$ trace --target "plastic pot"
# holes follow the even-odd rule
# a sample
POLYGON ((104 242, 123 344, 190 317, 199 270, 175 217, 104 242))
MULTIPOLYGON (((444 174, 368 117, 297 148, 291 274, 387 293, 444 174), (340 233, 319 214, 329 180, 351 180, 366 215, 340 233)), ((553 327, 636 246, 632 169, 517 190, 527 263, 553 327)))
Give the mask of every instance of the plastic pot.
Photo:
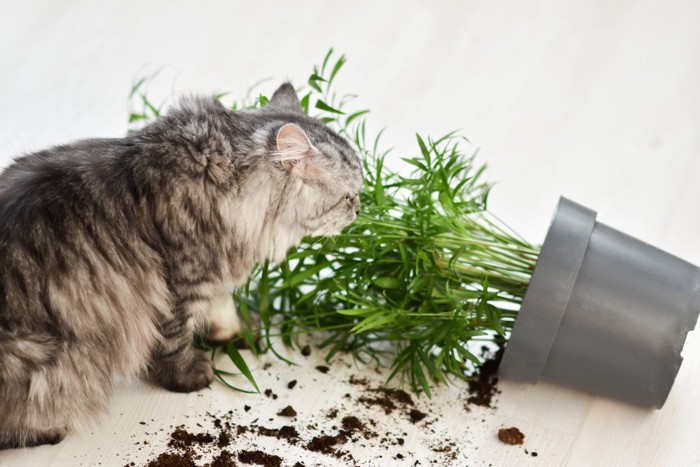
POLYGON ((668 396, 682 361, 680 354, 688 332, 694 328, 700 311, 700 268, 596 221, 596 212, 561 197, 499 368, 500 376, 528 383, 544 380, 592 393, 607 396, 641 406, 661 408, 668 396))

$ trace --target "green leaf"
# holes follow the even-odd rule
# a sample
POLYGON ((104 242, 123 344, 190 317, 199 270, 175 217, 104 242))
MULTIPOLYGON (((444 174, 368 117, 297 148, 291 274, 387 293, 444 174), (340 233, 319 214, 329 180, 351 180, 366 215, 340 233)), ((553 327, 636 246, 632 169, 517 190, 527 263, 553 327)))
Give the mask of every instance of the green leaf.
POLYGON ((330 58, 333 54, 334 53, 334 49, 332 48, 330 48, 327 53, 322 63, 321 69, 321 73, 322 75, 325 71, 327 65, 330 58))
POLYGON ((322 93, 322 90, 318 83, 317 84, 318 79, 312 79, 316 76, 315 74, 311 76, 308 81, 309 86, 310 86, 319 93, 322 93))
POLYGON ((344 55, 341 55, 341 56, 337 61, 334 67, 328 80, 329 83, 331 83, 336 75, 340 70, 345 63, 346 63, 346 59, 344 55))
POLYGON ((323 101, 319 99, 316 103, 315 107, 318 109, 332 113, 340 114, 344 114, 345 113, 341 111, 330 106, 323 101))
POLYGON ((154 115, 155 117, 160 116, 160 110, 153 105, 147 98, 145 95, 141 95, 141 98, 143 103, 154 115))
MULTIPOLYGON (((426 378, 421 365, 417 362, 415 360, 412 364, 412 368, 414 377, 418 382, 428 398, 432 397, 430 386, 426 378)), ((419 357, 421 352, 418 352, 419 357)))
POLYGON ((395 315, 387 315, 380 313, 375 314, 366 318, 362 321, 352 328, 352 332, 359 333, 366 332, 370 330, 375 329, 387 324, 391 323, 395 321, 395 315))
POLYGON ((427 167, 426 171, 430 168, 431 164, 431 158, 430 153, 427 148, 422 138, 419 134, 416 134, 417 141, 419 145, 421 153, 423 156, 427 164, 427 167))
POLYGON ((327 82, 327 80, 320 76, 316 74, 312 74, 309 78, 309 81, 314 81, 314 82, 318 81, 323 82, 327 82))
POLYGON ((370 280, 376 285, 381 288, 388 289, 399 288, 403 283, 400 278, 394 277, 377 277, 370 280))
POLYGON ((311 94, 307 93, 301 100, 300 103, 304 113, 308 114, 309 110, 309 102, 311 94))
POLYGON ((355 112, 351 114, 347 117, 345 121, 345 125, 350 125, 350 123, 359 117, 368 113, 369 113, 369 110, 360 110, 362 111, 355 112))
POLYGON ((320 263, 313 266, 308 267, 293 275, 288 285, 291 287, 293 287, 310 278, 328 266, 326 263, 320 263))
POLYGON ((245 361, 236 347, 230 344, 228 344, 223 348, 233 363, 238 369, 255 388, 258 393, 260 392, 256 382, 250 370, 245 361))
POLYGON ((143 114, 141 114, 131 113, 129 116, 129 123, 130 123, 141 120, 148 120, 148 117, 143 114))
POLYGON ((149 77, 145 77, 140 79, 132 86, 128 98, 131 99, 145 82, 150 79, 149 77))
POLYGON ((342 309, 336 310, 336 312, 343 315, 352 316, 367 316, 375 312, 377 310, 373 308, 368 309, 364 308, 356 308, 352 309, 342 309))
POLYGON ((226 381, 223 377, 225 375, 229 375, 228 373, 221 370, 214 369, 215 376, 221 383, 233 390, 237 392, 245 393, 250 394, 258 394, 259 390, 256 391, 246 390, 233 385, 226 381))

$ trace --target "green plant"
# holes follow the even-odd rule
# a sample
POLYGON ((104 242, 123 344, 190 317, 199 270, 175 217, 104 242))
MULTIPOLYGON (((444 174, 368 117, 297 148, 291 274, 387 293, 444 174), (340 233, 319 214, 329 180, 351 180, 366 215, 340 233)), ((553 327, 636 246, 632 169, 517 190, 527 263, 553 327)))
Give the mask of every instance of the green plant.
MULTIPOLYGON (((356 222, 334 239, 308 239, 288 254, 288 260, 277 266, 261 264, 244 287, 235 294, 243 320, 250 326, 252 309, 260 313, 261 339, 256 341, 255 330, 247 329, 241 336, 256 354, 271 352, 284 359, 275 349, 275 339, 294 347, 300 334, 323 331, 326 335, 320 347, 327 349, 327 361, 339 351, 349 351, 362 362, 387 354, 393 362, 389 380, 398 376, 414 390, 431 394, 431 382, 447 383, 452 378, 467 379, 480 362, 469 344, 487 341, 502 343, 508 338, 540 250, 522 239, 486 210, 490 185, 482 180, 485 167, 476 163, 474 154, 465 155, 463 147, 469 142, 453 133, 435 139, 416 135, 417 155, 401 158, 414 170, 408 176, 389 169, 385 163, 388 152, 381 147, 381 130, 374 138, 368 137, 366 110, 348 110, 353 96, 339 95, 334 90, 335 79, 345 63, 344 55, 336 59, 332 49, 309 77, 301 102, 305 111, 323 120, 353 143, 365 166, 365 187, 361 194, 362 210, 356 222)), ((232 342, 221 348, 256 388, 254 377, 232 342)), ((131 121, 147 120, 156 107, 140 92, 137 85, 131 96, 138 96, 145 110, 131 121)), ((250 94, 236 108, 266 105, 267 98, 261 95, 251 101, 250 94)), ((219 377, 224 383, 227 373, 217 369, 219 377)))

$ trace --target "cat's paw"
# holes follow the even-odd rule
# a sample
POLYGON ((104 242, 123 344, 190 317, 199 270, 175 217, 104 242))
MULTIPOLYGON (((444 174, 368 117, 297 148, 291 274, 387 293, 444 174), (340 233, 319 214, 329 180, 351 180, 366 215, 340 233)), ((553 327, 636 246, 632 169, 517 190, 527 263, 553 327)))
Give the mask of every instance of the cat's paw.
POLYGON ((54 445, 59 443, 64 439, 68 432, 66 427, 55 428, 40 430, 33 430, 25 431, 20 434, 0 435, 0 450, 31 447, 49 444, 54 445))
POLYGON ((221 344, 230 341, 241 332, 242 328, 241 320, 237 312, 232 296, 228 294, 217 300, 213 301, 208 312, 208 323, 209 331, 207 336, 207 340, 210 344, 215 345, 221 344))
POLYGON ((187 361, 177 362, 171 366, 161 366, 154 371, 153 376, 159 384, 170 391, 186 393, 200 390, 209 386, 214 380, 214 374, 212 361, 202 352, 194 350, 187 361))

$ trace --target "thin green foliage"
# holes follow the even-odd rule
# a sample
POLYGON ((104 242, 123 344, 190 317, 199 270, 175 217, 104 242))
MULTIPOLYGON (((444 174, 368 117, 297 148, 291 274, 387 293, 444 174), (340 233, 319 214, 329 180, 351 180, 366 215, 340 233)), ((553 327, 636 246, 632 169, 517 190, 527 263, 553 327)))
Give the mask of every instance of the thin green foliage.
MULTIPOLYGON (((484 166, 477 163, 474 154, 464 153, 468 141, 451 132, 437 139, 416 134, 416 153, 401 159, 415 170, 406 176, 389 169, 385 161, 389 152, 382 147, 381 131, 372 137, 367 129, 367 109, 347 109, 352 96, 336 94, 334 84, 346 60, 331 50, 307 80, 308 87, 300 95, 303 109, 326 123, 353 143, 364 164, 365 186, 361 194, 362 210, 358 220, 333 239, 308 238, 279 266, 261 265, 235 297, 246 322, 250 323, 250 309, 259 312, 261 338, 255 343, 250 330, 238 338, 252 345, 255 354, 271 352, 283 359, 274 344, 278 338, 287 346, 295 346, 300 334, 322 331, 328 336, 321 344, 330 360, 339 351, 351 352, 360 362, 381 361, 388 355, 392 365, 389 381, 397 377, 414 391, 431 395, 431 384, 466 378, 480 362, 468 345, 473 342, 503 342, 508 338, 540 250, 525 241, 488 212, 487 203, 490 185, 483 180, 484 166)), ((255 379, 239 353, 228 353, 234 364, 255 387, 255 379)), ((251 106, 265 105, 267 98, 261 94, 251 106)), ((227 353, 234 347, 228 343, 224 348, 227 353)), ((251 107, 242 103, 234 108, 251 107)))

